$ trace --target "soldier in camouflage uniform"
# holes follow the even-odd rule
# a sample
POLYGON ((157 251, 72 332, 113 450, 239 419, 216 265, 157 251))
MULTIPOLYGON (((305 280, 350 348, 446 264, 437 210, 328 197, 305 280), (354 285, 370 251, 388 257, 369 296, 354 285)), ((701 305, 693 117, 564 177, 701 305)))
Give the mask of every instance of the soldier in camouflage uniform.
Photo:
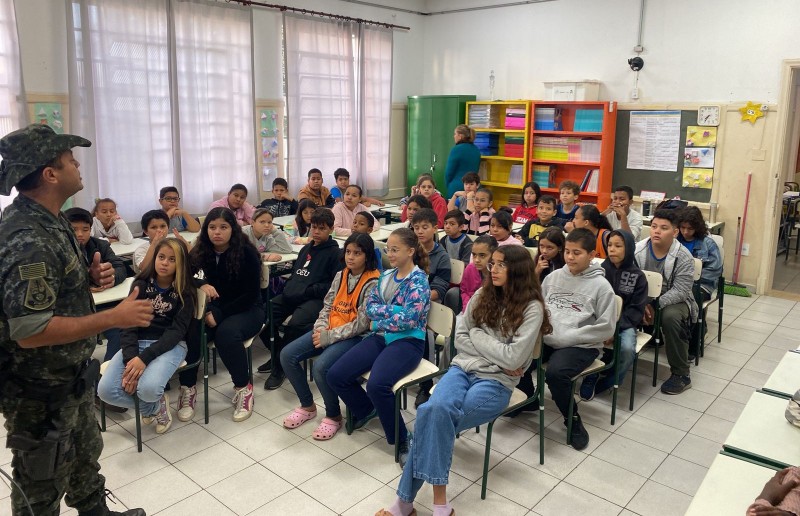
POLYGON ((113 513, 107 508, 104 481, 98 461, 103 445, 93 410, 94 386, 100 364, 91 358, 97 334, 111 327, 147 326, 153 314, 149 301, 135 301, 137 291, 112 310, 96 314, 90 291, 90 282, 96 286, 113 286, 113 270, 110 264, 100 264, 98 252, 91 265, 86 260, 60 208, 68 198, 83 188, 78 167, 70 149, 75 146, 90 146, 91 142, 78 136, 57 134, 47 125, 31 125, 0 138, 0 194, 8 196, 15 185, 20 194, 5 211, 0 226, 0 353, 0 403, 7 431, 7 447, 12 449, 13 485, 11 499, 13 515, 30 515, 25 493, 35 516, 59 515, 61 497, 66 494, 66 503, 83 516, 115 515, 144 516, 142 508, 113 513))

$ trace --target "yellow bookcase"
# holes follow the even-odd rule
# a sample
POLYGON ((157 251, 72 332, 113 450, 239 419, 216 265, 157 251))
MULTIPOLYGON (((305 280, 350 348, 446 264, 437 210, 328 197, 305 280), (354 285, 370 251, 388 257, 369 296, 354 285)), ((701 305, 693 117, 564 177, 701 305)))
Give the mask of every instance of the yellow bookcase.
POLYGON ((509 204, 509 197, 515 194, 516 199, 521 198, 522 186, 530 180, 530 162, 531 100, 516 100, 514 101, 483 101, 467 102, 466 123, 476 131, 476 144, 481 150, 481 164, 479 173, 483 185, 491 189, 494 195, 494 209, 509 204), (513 183, 509 182, 513 165, 517 165, 516 172, 513 183))

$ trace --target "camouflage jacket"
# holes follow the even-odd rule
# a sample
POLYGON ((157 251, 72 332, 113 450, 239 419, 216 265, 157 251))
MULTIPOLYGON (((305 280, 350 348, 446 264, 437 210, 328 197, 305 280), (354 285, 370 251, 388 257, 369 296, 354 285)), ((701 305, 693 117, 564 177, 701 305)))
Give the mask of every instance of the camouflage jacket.
POLYGON ((0 222, 0 287, 0 348, 11 353, 11 372, 19 377, 48 384, 59 384, 72 380, 76 372, 76 366, 90 357, 96 345, 96 338, 92 337, 58 345, 27 349, 18 346, 17 341, 42 332, 53 316, 79 317, 89 315, 95 311, 89 287, 88 264, 75 238, 70 225, 61 213, 57 218, 41 205, 20 194, 5 211, 0 222))

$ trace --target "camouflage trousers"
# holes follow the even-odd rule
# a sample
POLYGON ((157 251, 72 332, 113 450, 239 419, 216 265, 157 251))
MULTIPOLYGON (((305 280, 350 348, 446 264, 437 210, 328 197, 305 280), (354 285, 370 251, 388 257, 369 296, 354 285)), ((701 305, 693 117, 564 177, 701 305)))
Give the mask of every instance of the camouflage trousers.
MULTIPOLYGON (((94 414, 94 390, 90 389, 77 401, 73 396, 58 412, 60 421, 69 434, 67 448, 71 448, 64 462, 58 465, 52 479, 33 479, 26 470, 20 451, 12 449, 12 458, 13 477, 19 488, 13 485, 11 494, 12 514, 21 516, 30 514, 20 489, 26 494, 36 516, 58 515, 60 511, 60 500, 66 494, 65 503, 81 512, 92 509, 100 503, 103 496, 105 479, 99 472, 100 466, 98 460, 104 447, 98 423, 94 414)), ((41 402, 19 399, 3 400, 3 412, 5 419, 5 427, 9 436, 27 432, 37 435, 48 417, 41 402)))

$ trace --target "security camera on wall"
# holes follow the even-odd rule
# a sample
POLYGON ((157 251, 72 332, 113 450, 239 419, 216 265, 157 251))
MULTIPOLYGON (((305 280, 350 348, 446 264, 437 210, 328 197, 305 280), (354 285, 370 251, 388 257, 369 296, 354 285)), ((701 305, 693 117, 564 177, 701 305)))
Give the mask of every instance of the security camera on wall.
POLYGON ((628 60, 628 63, 631 69, 636 72, 640 71, 644 66, 644 62, 643 59, 637 56, 628 60))

